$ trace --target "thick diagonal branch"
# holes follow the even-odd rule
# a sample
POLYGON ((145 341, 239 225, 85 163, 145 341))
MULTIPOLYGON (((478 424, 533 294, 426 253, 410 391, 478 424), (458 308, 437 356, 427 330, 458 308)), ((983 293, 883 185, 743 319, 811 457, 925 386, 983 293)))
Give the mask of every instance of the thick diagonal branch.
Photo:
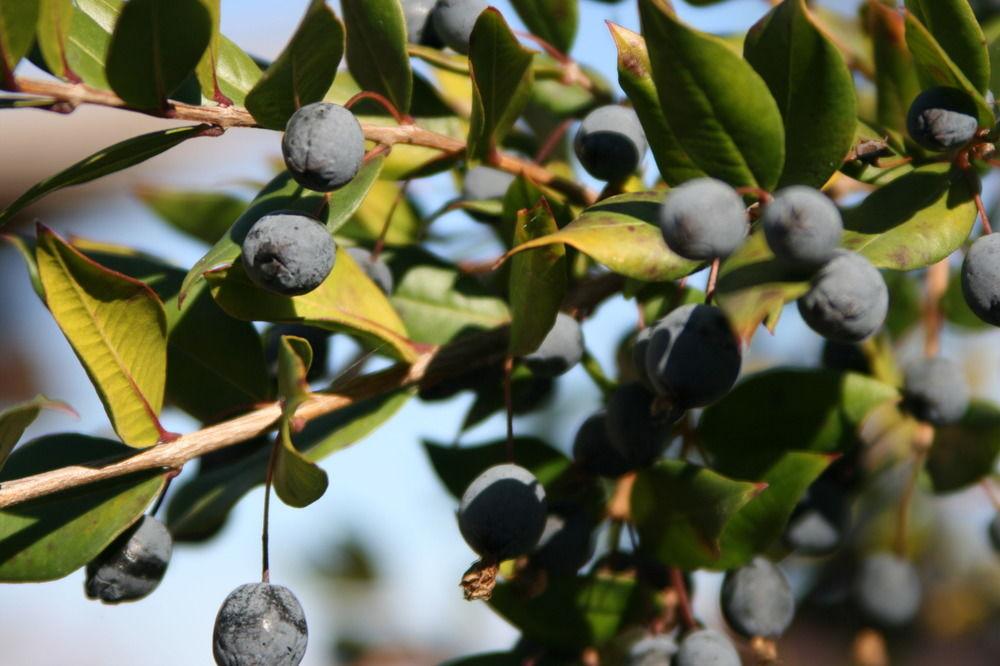
MULTIPOLYGON (((28 477, 5 482, 0 487, 0 509, 67 489, 143 471, 177 469, 196 457, 251 439, 272 430, 281 415, 281 407, 275 402, 252 412, 135 453, 127 457, 64 467, 28 477)), ((461 339, 451 344, 425 352, 411 365, 399 364, 374 374, 357 377, 326 392, 316 393, 297 410, 296 419, 305 422, 363 400, 420 384, 431 385, 466 372, 479 366, 499 361, 505 354, 507 342, 507 328, 502 328, 461 339)))
MULTIPOLYGON (((260 127, 245 108, 235 107, 193 105, 180 102, 171 102, 166 109, 138 109, 130 107, 112 92, 97 89, 81 84, 72 84, 59 81, 16 77, 17 92, 49 98, 59 103, 52 108, 63 111, 69 111, 83 104, 88 104, 129 110, 156 117, 205 123, 224 129, 239 127, 260 127)), ((415 145, 439 150, 445 153, 457 155, 465 152, 465 143, 460 140, 424 129, 415 124, 386 126, 362 123, 366 139, 388 146, 399 144, 415 145)), ((570 197, 577 203, 589 205, 597 201, 596 193, 574 181, 557 175, 540 165, 508 154, 498 153, 495 157, 494 166, 509 173, 525 175, 537 184, 548 187, 570 197)))

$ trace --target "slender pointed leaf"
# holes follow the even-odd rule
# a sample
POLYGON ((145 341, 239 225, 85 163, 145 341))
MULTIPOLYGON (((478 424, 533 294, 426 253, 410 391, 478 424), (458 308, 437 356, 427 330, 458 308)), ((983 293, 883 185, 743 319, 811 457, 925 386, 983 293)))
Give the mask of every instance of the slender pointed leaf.
POLYGON ((877 99, 877 120, 883 126, 899 132, 906 132, 906 119, 909 107, 920 91, 920 85, 913 59, 906 42, 904 18, 899 12, 879 2, 868 3, 869 21, 874 51, 877 99))
POLYGON ((23 194, 0 213, 0 228, 15 214, 30 204, 55 191, 68 186, 82 184, 135 165, 164 152, 188 139, 212 134, 212 126, 202 125, 178 127, 160 130, 129 139, 99 151, 81 161, 38 183, 23 194))
POLYGON ((49 309, 83 365, 97 392, 119 437, 130 446, 144 447, 156 444, 165 434, 158 420, 163 401, 166 376, 166 319, 162 303, 151 289, 141 282, 104 268, 67 244, 47 228, 39 225, 36 258, 49 309))
MULTIPOLYGON (((534 250, 517 254, 511 260, 509 295, 512 316, 509 346, 509 353, 513 356, 525 355, 535 350, 542 342, 554 323, 567 288, 568 279, 565 245, 558 243, 551 243, 534 250)), ((538 205, 531 209, 519 212, 514 234, 515 243, 519 245, 534 239, 558 232, 554 216, 543 199, 538 205)))
POLYGON ((770 190, 778 183, 784 164, 784 132, 780 111, 765 83, 747 62, 735 54, 722 39, 695 30, 682 23, 664 0, 649 0, 639 3, 642 29, 649 52, 653 75, 664 116, 686 153, 701 170, 734 186, 755 186, 770 190))
POLYGON ((321 100, 332 84, 343 53, 344 33, 341 23, 323 0, 311 0, 306 13, 287 46, 246 95, 245 105, 258 123, 266 128, 283 130, 290 116, 301 106, 321 100))
POLYGON ((672 187, 705 175, 684 150, 665 117, 652 76, 649 56, 643 36, 610 22, 609 27, 618 51, 618 63, 619 83, 629 98, 640 120, 661 176, 672 187))
POLYGON ((857 106, 853 77, 838 49, 817 26, 804 0, 787 0, 774 8, 749 31, 744 47, 745 57, 764 80, 776 100, 784 122, 785 162, 779 187, 800 184, 819 188, 839 169, 852 145, 856 126, 857 106))
POLYGON ((123 5, 123 0, 74 0, 74 10, 72 14, 66 48, 66 61, 71 72, 89 86, 106 90, 110 88, 105 73, 106 56, 112 33, 123 5))
POLYGON ((210 244, 216 243, 248 207, 248 202, 244 199, 228 194, 219 192, 178 190, 170 188, 144 186, 136 191, 137 197, 162 219, 172 226, 195 238, 210 244))
POLYGON ((413 78, 407 48, 407 32, 403 12, 399 0, 342 0, 341 4, 347 33, 346 58, 351 73, 362 89, 379 93, 391 101, 401 113, 409 113, 413 87, 413 78))
POLYGON ((466 155, 471 159, 488 160, 499 141, 504 138, 527 103, 533 79, 532 65, 533 53, 520 45, 500 13, 491 6, 479 16, 471 35, 469 59, 473 85, 473 96, 466 155))
POLYGON ((928 30, 959 69, 979 92, 985 93, 990 83, 990 62, 983 31, 978 22, 968 0, 905 0, 906 7, 928 30))

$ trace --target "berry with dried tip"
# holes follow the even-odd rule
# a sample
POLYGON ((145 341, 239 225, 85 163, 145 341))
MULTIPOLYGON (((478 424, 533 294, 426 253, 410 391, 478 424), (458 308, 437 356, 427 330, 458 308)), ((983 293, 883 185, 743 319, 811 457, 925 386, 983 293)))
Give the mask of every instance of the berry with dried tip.
POLYGON ((727 572, 724 578, 720 598, 723 614, 733 630, 746 638, 762 637, 774 638, 783 634, 791 624, 795 610, 795 603, 788 580, 780 568, 764 557, 757 556, 747 565, 727 572))
POLYGON ((706 406, 722 397, 731 389, 739 374, 741 363, 741 353, 739 344, 724 313, 716 307, 700 304, 687 304, 672 311, 654 325, 646 355, 647 374, 656 391, 667 398, 675 407, 686 408, 706 406))
POLYGON ((912 102, 907 115, 907 129, 913 140, 924 148, 935 151, 945 151, 963 146, 974 138, 979 128, 977 105, 968 94, 956 88, 946 87, 936 87, 921 92, 912 102))
POLYGON ((544 530, 547 512, 544 489, 531 472, 515 464, 501 464, 489 468, 480 474, 468 487, 462 497, 458 514, 459 528, 468 545, 481 557, 500 561, 529 553, 537 544, 544 530))
POLYGON ((908 624, 916 615, 921 605, 922 587, 918 573, 911 563, 889 552, 881 552, 866 557, 862 563, 853 585, 853 596, 860 609, 868 619, 881 626, 896 627, 908 624))
POLYGON ((736 650, 727 637, 720 632, 709 629, 700 629, 687 634, 681 641, 673 662, 673 666, 741 666, 741 660, 736 650))
POLYGON ((677 407, 660 410, 655 403, 655 395, 638 382, 621 385, 613 391, 607 401, 607 431, 612 444, 632 468, 646 467, 661 456, 669 443, 672 426, 683 416, 684 410, 677 407))
POLYGON ((778 191, 773 199, 764 209, 761 222, 768 245, 778 258, 793 265, 808 268, 817 268, 832 259, 840 242, 843 230, 842 218, 836 205, 820 191, 807 186, 791 186, 778 191))
POLYGON ((848 523, 849 515, 849 506, 843 490, 834 482, 821 478, 811 485, 806 496, 795 509, 790 519, 783 536, 784 543, 798 554, 809 556, 824 556, 833 553, 842 543, 848 523))
POLYGON ((308 631, 303 609, 293 593, 285 587, 268 583, 252 583, 242 585, 229 594, 218 611, 215 623, 213 639, 213 651, 216 663, 220 666, 296 666, 302 661, 307 647, 308 631))
POLYGON ((389 267, 381 256, 376 259, 372 259, 372 253, 368 250, 362 247, 354 246, 345 250, 371 280, 387 295, 392 293, 394 286, 394 279, 391 271, 389 267))
POLYGON ((595 551, 595 522, 582 509, 572 506, 553 507, 547 518, 542 535, 535 550, 531 556, 532 563, 555 575, 573 575, 590 560, 595 551))
POLYGON ((613 104, 599 107, 587 114, 582 121, 575 137, 574 144, 575 153, 581 164, 590 175, 600 180, 619 183, 637 170, 647 149, 647 141, 641 124, 635 111, 628 107, 613 104))
POLYGON ((431 15, 435 31, 444 44, 461 54, 468 54, 470 37, 477 20, 488 5, 482 0, 439 0, 436 5, 431 15))
POLYGON ((248 277, 258 286, 281 295, 290 296, 305 294, 319 287, 330 273, 334 265, 336 248, 332 237, 326 227, 316 219, 297 212, 276 212, 261 217, 248 232, 242 244, 243 264, 248 277))
POLYGON ((327 192, 334 190, 350 182, 361 168, 365 153, 363 129, 351 111, 339 105, 323 102, 316 102, 302 107, 295 112, 288 121, 282 141, 282 151, 286 167, 299 184, 314 191, 327 192))
POLYGON ((553 326, 535 351, 523 357, 524 364, 535 374, 542 376, 553 377, 563 374, 579 363, 582 358, 584 349, 582 330, 578 321, 566 313, 559 312, 556 317, 553 326))
POLYGON ((985 322, 995 326, 1000 326, 1000 233, 981 236, 970 247, 964 259, 961 274, 961 284, 964 297, 968 305, 975 315, 985 322))
POLYGON ((632 465, 612 443, 608 430, 606 412, 602 410, 588 417, 578 430, 574 440, 573 451, 573 459, 581 469, 590 474, 611 478, 618 478, 632 469, 632 465))
POLYGON ((953 424, 960 420, 967 410, 970 400, 970 391, 961 367, 950 359, 942 357, 920 358, 906 367, 905 371, 904 390, 904 404, 911 413, 919 419, 937 426, 953 424))
POLYGON ((88 598, 97 599, 109 604, 141 599, 148 595, 158 586, 164 575, 171 557, 173 542, 171 535, 163 523, 151 516, 145 515, 117 538, 86 566, 85 592, 88 598))
POLYGON ((693 260, 708 260, 727 257, 741 245, 747 234, 749 226, 744 202, 738 193, 726 183, 712 178, 699 178, 687 182, 669 191, 659 213, 659 225, 665 241, 670 250, 682 257, 693 260))
POLYGON ((462 199, 477 201, 503 198, 515 177, 511 174, 501 170, 481 165, 467 171, 462 185, 462 199))
POLYGON ((845 251, 838 251, 837 255, 814 276, 809 291, 798 300, 799 312, 810 328, 827 339, 843 342, 859 342, 875 333, 883 324, 888 313, 889 295, 887 286, 879 271, 865 258, 860 255, 845 251))

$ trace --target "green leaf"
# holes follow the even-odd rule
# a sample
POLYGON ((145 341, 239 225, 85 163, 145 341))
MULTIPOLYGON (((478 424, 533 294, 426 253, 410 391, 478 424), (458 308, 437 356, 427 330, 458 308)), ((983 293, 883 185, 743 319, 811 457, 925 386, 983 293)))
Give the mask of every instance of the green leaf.
POLYGON ((554 650, 577 651, 586 647, 600 647, 616 636, 620 629, 640 612, 643 606, 652 602, 649 592, 644 592, 634 579, 597 574, 589 576, 551 577, 541 594, 534 596, 526 594, 513 583, 503 583, 496 587, 489 603, 495 611, 523 632, 524 637, 554 650))
POLYGON ((711 566, 718 570, 726 570, 742 566, 750 561, 755 555, 766 551, 776 543, 783 533, 792 513, 810 486, 834 460, 835 456, 801 452, 790 452, 783 455, 758 478, 768 486, 744 506, 730 519, 721 537, 721 556, 711 566))
POLYGON ((523 22, 533 34, 541 38, 563 53, 569 53, 577 32, 579 20, 578 0, 511 0, 512 5, 523 22))
POLYGON ((288 172, 281 172, 270 181, 258 194, 225 235, 220 238, 215 244, 191 269, 185 277, 180 294, 180 300, 182 304, 188 292, 197 281, 201 280, 205 272, 212 269, 230 265, 240 256, 242 242, 254 223, 266 214, 283 210, 290 210, 318 216, 326 209, 326 201, 322 194, 307 190, 297 183, 288 172))
POLYGON ((527 103, 533 80, 532 63, 534 53, 522 47, 499 12, 491 6, 479 16, 470 38, 469 61, 473 84, 472 107, 466 153, 470 159, 488 161, 500 140, 506 135, 527 103))
POLYGON ((924 87, 928 88, 936 85, 952 87, 963 90, 975 101, 978 108, 980 125, 984 127, 992 127, 995 122, 992 110, 985 100, 977 85, 970 80, 923 24, 910 12, 905 13, 905 32, 907 44, 912 54, 924 87))
POLYGON ((907 132, 906 120, 909 107, 920 91, 916 68, 906 42, 904 18, 899 12, 879 2, 868 3, 869 23, 874 52, 877 101, 877 120, 882 126, 901 132, 907 132))
POLYGON ((165 187, 145 186, 136 190, 136 196, 164 221, 191 236, 210 244, 216 243, 247 208, 248 202, 241 198, 219 192, 179 190, 165 187))
POLYGON ((928 30, 941 46, 943 50, 979 92, 986 93, 990 82, 990 63, 984 35, 968 0, 905 0, 906 7, 928 30))
POLYGON ((82 184, 138 164, 167 150, 191 138, 213 134, 211 126, 203 125, 177 127, 160 130, 129 139, 99 151, 62 171, 38 183, 19 197, 0 213, 0 228, 15 214, 30 204, 55 191, 68 186, 82 184))
POLYGON ((342 0, 341 5, 347 32, 346 58, 351 73, 362 89, 378 93, 390 100, 401 113, 409 114, 413 84, 413 78, 406 46, 407 34, 404 16, 399 0, 342 0))
POLYGON ((246 106, 246 96, 262 76, 262 71, 255 61, 241 48, 224 35, 220 35, 215 65, 215 80, 222 94, 236 105, 246 106))
POLYGON ((815 23, 803 0, 786 0, 774 8, 749 31, 744 46, 745 57, 764 80, 777 102, 784 122, 785 162, 779 187, 800 184, 819 188, 839 169, 852 145, 856 124, 857 104, 852 75, 837 47, 831 43, 815 23))
POLYGON ((417 248, 408 248, 391 251, 387 258, 395 279, 395 288, 390 298, 392 304, 401 317, 412 340, 427 344, 444 344, 468 332, 497 328, 510 322, 510 314, 505 301, 492 294, 477 280, 460 272, 451 264, 417 248))
MULTIPOLYGON (((387 247, 416 244, 423 230, 423 224, 419 213, 411 202, 401 190, 401 185, 391 180, 380 179, 373 182, 371 189, 353 215, 337 231, 338 236, 349 238, 366 244, 375 243, 388 223, 388 227, 384 240, 387 247)), ((361 176, 356 177, 354 182, 361 176)))
POLYGON ((40 0, 37 30, 37 43, 46 65, 52 74, 58 77, 67 78, 67 42, 74 10, 72 0, 40 0))
POLYGON ((225 268, 216 269, 206 275, 216 301, 230 316, 249 321, 295 322, 335 331, 346 332, 362 338, 373 348, 405 361, 413 361, 419 355, 408 338, 404 325, 381 290, 370 279, 343 248, 338 248, 333 270, 324 282, 316 289, 306 294, 294 297, 281 296, 259 288, 250 281, 239 262, 225 268))
MULTIPOLYGON (((254 488, 264 483, 271 447, 266 440, 258 440, 257 450, 221 467, 202 468, 196 476, 184 483, 173 492, 167 508, 167 522, 176 541, 201 541, 215 534, 224 524, 231 510, 239 500, 254 488)), ((358 442, 375 430, 399 410, 412 395, 412 391, 398 391, 393 393, 361 401, 312 420, 296 436, 297 447, 307 459, 314 462, 358 442)))
POLYGON ((304 457, 293 445, 291 437, 292 425, 296 409, 311 395, 306 376, 312 361, 312 351, 306 339, 290 336, 281 336, 278 353, 278 379, 279 395, 282 400, 282 415, 279 433, 280 443, 275 450, 273 484, 276 493, 282 501, 291 506, 299 508, 307 506, 321 497, 328 487, 328 478, 324 471, 304 457))
POLYGON ((366 200, 372 190, 376 186, 386 159, 384 155, 379 155, 365 163, 351 181, 328 196, 328 210, 326 218, 326 225, 331 233, 335 233, 348 223, 366 200))
POLYGON ((784 163, 784 132, 780 111, 765 83, 749 64, 734 53, 722 39, 695 30, 680 22, 665 0, 653 0, 640 3, 640 16, 655 82, 664 116, 686 153, 701 170, 734 186, 753 186, 771 190, 777 185, 784 163))
POLYGON ((76 411, 66 403, 48 398, 41 394, 31 400, 19 403, 0 411, 0 471, 4 464, 27 427, 33 423, 42 409, 58 410, 78 418, 76 411))
POLYGON ((990 64, 991 75, 989 89, 995 91, 1000 89, 1000 19, 993 17, 993 19, 987 22, 984 27, 984 33, 987 41, 990 64))
POLYGON ((608 24, 617 48, 619 83, 633 105, 642 125, 661 176, 672 187, 705 175, 684 150, 665 117, 651 73, 651 66, 648 52, 642 36, 613 23, 608 24))
POLYGON ((642 281, 665 281, 685 276, 697 270, 701 264, 680 257, 669 250, 656 223, 665 192, 639 192, 611 197, 591 206, 572 222, 555 233, 528 241, 512 249, 507 256, 515 256, 521 252, 555 243, 563 243, 573 247, 619 274, 642 281))
POLYGON ((343 26, 324 0, 311 0, 304 17, 283 51, 246 95, 245 105, 259 124, 270 129, 283 130, 290 116, 300 107, 321 100, 332 84, 343 53, 344 39, 343 26))
POLYGON ((721 264, 717 288, 717 300, 720 307, 725 311, 734 330, 742 340, 749 341, 758 327, 763 321, 773 332, 785 304, 808 292, 809 287, 807 276, 790 269, 786 263, 777 260, 768 245, 761 229, 756 229, 738 250, 721 264))
POLYGON ((858 444, 858 429, 863 419, 877 406, 899 398, 898 389, 863 375, 826 370, 778 368, 755 374, 743 380, 724 398, 705 409, 699 424, 699 433, 703 446, 712 456, 715 469, 725 475, 747 479, 760 479, 790 451, 807 451, 828 454, 846 452, 858 444))
MULTIPOLYGON (((113 479, 57 493, 0 510, 0 582, 40 582, 62 578, 88 563, 141 515, 149 503, 163 488, 164 478, 162 472, 152 471, 113 479)), ((124 455, 130 450, 116 442, 73 434, 61 434, 40 438, 19 447, 11 456, 0 475, 0 483, 73 465, 88 465, 97 460, 124 455)))
POLYGON ((111 39, 111 35, 124 3, 120 0, 74 0, 74 4, 66 47, 66 62, 73 74, 89 86, 107 90, 109 86, 105 73, 106 56, 111 39))
MULTIPOLYGON (((552 242, 535 250, 516 254, 511 262, 509 293, 511 313, 511 327, 508 352, 511 356, 520 356, 528 354, 537 349, 553 325, 566 291, 568 282, 566 253, 564 245, 552 242)), ((554 217, 546 202, 542 201, 532 209, 519 212, 514 234, 514 242, 518 245, 558 232, 554 217)))
POLYGON ((167 362, 166 401, 175 405, 204 422, 216 422, 221 415, 235 413, 250 405, 271 399, 270 380, 259 335, 252 324, 228 317, 216 304, 203 284, 196 286, 186 307, 182 311, 176 303, 184 272, 157 259, 126 247, 75 239, 74 247, 102 265, 141 281, 154 290, 163 302, 167 320, 167 362))
POLYGON ((25 56, 31 48, 35 33, 39 12, 39 0, 18 0, 0 4, 0 84, 5 84, 12 81, 14 70, 21 58, 25 56))
POLYGON ((942 493, 957 491, 975 483, 995 471, 1000 448, 1000 408, 990 402, 974 401, 958 424, 936 428, 934 441, 927 460, 927 467, 935 492, 942 493))
MULTIPOLYGON (((222 82, 217 71, 217 65, 221 60, 222 42, 223 38, 220 32, 221 0, 200 0, 208 12, 211 20, 211 29, 209 42, 195 69, 195 73, 204 98, 210 99, 222 104, 243 104, 246 90, 242 91, 241 98, 237 101, 225 95, 222 89, 222 82)), ((251 61, 252 67, 250 71, 256 70, 259 79, 259 69, 251 61)))
POLYGON ((662 563, 688 570, 712 567, 721 555, 720 540, 723 532, 735 514, 756 496, 763 488, 760 484, 729 479, 709 469, 675 460, 667 460, 639 472, 631 494, 631 514, 638 531, 643 550, 653 555, 662 563))
POLYGON ((45 302, 45 293, 38 272, 38 268, 34 253, 34 243, 14 234, 0 234, 0 239, 4 240, 15 248, 21 257, 25 264, 30 282, 36 294, 43 303, 45 302))
POLYGON ((153 291, 141 282, 104 268, 64 242, 50 229, 39 224, 36 257, 48 308, 80 360, 104 405, 112 425, 123 442, 131 446, 144 447, 154 445, 166 435, 158 418, 163 401, 166 376, 166 319, 162 303, 153 291))
POLYGON ((939 163, 924 166, 900 177, 871 194, 859 205, 843 212, 845 229, 843 246, 865 256, 877 267, 899 270, 911 270, 933 264, 948 256, 962 245, 968 237, 975 222, 977 210, 966 176, 948 165, 939 163))
POLYGON ((192 72, 208 46, 212 32, 212 17, 200 0, 131 0, 122 8, 108 47, 106 67, 107 80, 114 92, 130 105, 141 108, 161 108, 168 97, 192 72))
MULTIPOLYGON (((478 445, 460 447, 423 440, 424 446, 436 474, 451 495, 459 499, 468 486, 478 475, 491 466, 509 462, 506 439, 478 445)), ((547 488, 571 470, 571 461, 562 453, 539 439, 532 437, 515 437, 513 443, 513 458, 520 465, 531 471, 542 485, 547 488)))

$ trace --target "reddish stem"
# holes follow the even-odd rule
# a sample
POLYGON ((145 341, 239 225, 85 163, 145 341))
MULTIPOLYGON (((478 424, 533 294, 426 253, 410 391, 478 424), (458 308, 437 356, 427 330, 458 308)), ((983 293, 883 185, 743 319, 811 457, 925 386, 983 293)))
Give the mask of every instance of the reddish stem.
POLYGON ((565 134, 573 121, 570 117, 562 121, 550 134, 534 156, 533 161, 537 164, 541 165, 549 158, 565 134))
POLYGON ((706 290, 705 303, 711 303, 713 300, 715 295, 720 265, 720 259, 718 257, 712 261, 706 290))
POLYGON ((180 474, 181 469, 173 469, 167 471, 165 474, 165 481, 163 489, 162 489, 148 515, 154 516, 157 514, 163 503, 173 479, 180 474))
POLYGON ((746 187, 742 187, 736 188, 736 192, 742 196, 747 195, 752 195, 756 197, 762 205, 765 205, 771 201, 772 197, 771 193, 764 189, 757 187, 748 186, 746 187))
POLYGON ((992 234, 992 227, 987 212, 983 203, 981 195, 977 193, 974 198, 983 227, 985 234, 992 234))
POLYGON ((506 449, 508 461, 514 463, 513 415, 511 375, 513 368, 513 357, 509 355, 504 360, 503 372, 505 411, 506 409, 506 449))
POLYGON ((514 31, 514 34, 530 41, 534 43, 544 50, 547 54, 561 64, 566 65, 571 64, 572 60, 564 53, 549 42, 538 36, 524 31, 514 31))
POLYGON ((409 115, 401 113, 395 105, 391 101, 381 94, 371 91, 361 91, 349 99, 344 105, 345 108, 350 109, 359 102, 364 99, 369 99, 374 101, 381 105, 396 121, 399 125, 412 125, 414 121, 409 115))
POLYGON ((269 558, 269 517, 270 497, 273 478, 274 467, 276 462, 278 446, 281 446, 281 437, 279 433, 275 438, 270 455, 267 467, 265 481, 265 491, 263 515, 262 539, 262 575, 261 579, 263 583, 270 583, 269 558))
POLYGON ((694 616, 683 575, 683 573, 679 568, 673 567, 669 568, 670 573, 671 585, 678 595, 679 607, 681 615, 681 622, 686 630, 691 630, 698 626, 694 616))
POLYGON ((377 260, 384 248, 385 242, 390 225, 394 215, 400 203, 404 197, 408 186, 411 180, 405 180, 401 186, 388 212, 386 219, 371 253, 372 262, 377 260))
POLYGON ((363 160, 365 164, 366 164, 379 155, 387 153, 391 151, 391 146, 384 144, 379 144, 371 150, 366 153, 363 160))

